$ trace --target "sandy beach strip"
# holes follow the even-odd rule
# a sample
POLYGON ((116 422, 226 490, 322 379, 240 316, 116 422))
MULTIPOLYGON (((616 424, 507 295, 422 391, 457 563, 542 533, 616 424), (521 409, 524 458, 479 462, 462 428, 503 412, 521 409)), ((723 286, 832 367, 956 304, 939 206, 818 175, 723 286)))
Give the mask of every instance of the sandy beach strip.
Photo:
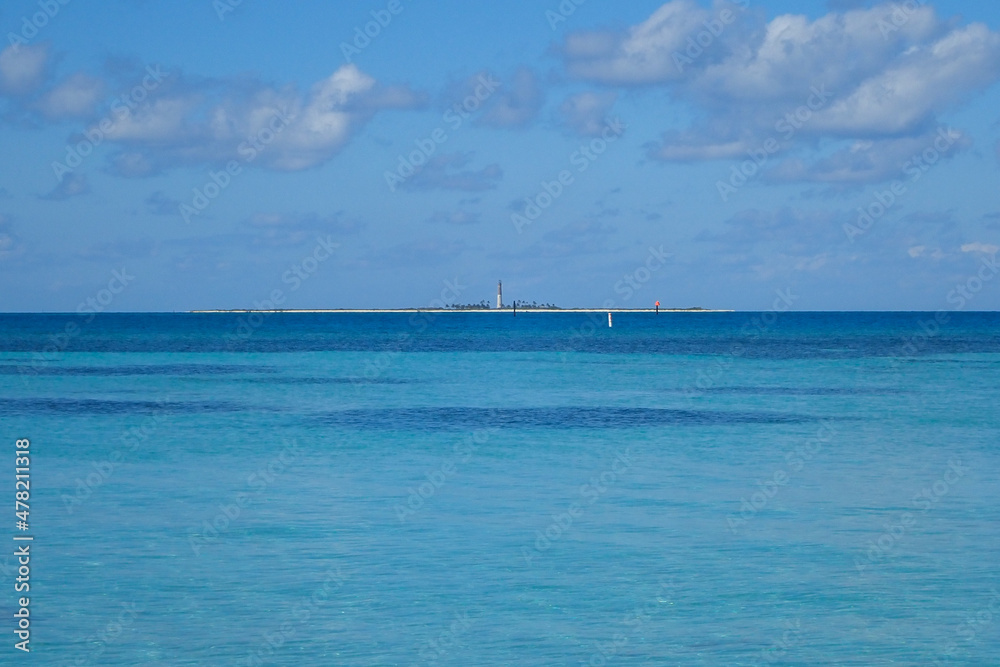
MULTIPOLYGON (((447 309, 425 308, 400 308, 398 309, 292 309, 270 310, 239 309, 193 310, 188 312, 196 314, 215 313, 265 313, 269 314, 284 313, 296 314, 315 313, 415 313, 477 313, 514 314, 513 310, 508 308, 500 309, 447 309)), ((652 308, 633 309, 615 308, 574 308, 554 309, 532 308, 530 309, 518 309, 516 314, 546 313, 657 313, 656 309, 652 308)), ((671 309, 661 308, 658 313, 725 313, 736 312, 732 310, 702 309, 671 309)))

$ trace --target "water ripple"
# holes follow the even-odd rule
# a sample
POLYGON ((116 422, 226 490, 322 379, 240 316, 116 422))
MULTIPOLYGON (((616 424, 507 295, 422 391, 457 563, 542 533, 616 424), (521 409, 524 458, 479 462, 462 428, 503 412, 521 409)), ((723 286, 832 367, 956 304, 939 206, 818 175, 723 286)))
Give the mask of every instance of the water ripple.
POLYGON ((97 414, 151 414, 155 413, 190 414, 240 411, 246 409, 229 403, 204 401, 178 401, 164 402, 85 399, 43 398, 0 398, 0 415, 97 414))
POLYGON ((689 425, 700 426, 758 424, 787 424, 814 421, 811 417, 783 413, 692 410, 646 408, 574 407, 503 408, 499 409, 458 407, 429 407, 363 410, 359 409, 337 411, 318 417, 323 424, 356 428, 385 430, 472 429, 488 426, 503 428, 608 429, 666 425, 689 425))

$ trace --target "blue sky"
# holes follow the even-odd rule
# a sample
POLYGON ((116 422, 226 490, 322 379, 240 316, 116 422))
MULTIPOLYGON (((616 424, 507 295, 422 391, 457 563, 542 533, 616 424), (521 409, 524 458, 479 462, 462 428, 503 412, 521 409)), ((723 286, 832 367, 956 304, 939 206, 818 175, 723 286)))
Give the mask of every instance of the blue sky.
POLYGON ((695 306, 754 310, 770 308, 777 291, 793 290, 796 309, 956 309, 955 286, 977 287, 960 306, 966 310, 1000 308, 1000 283, 993 268, 1000 240, 1000 6, 995 3, 734 0, 613 3, 529 0, 494 3, 407 0, 346 3, 213 0, 146 1, 16 0, 0 8, 0 274, 3 311, 70 311, 103 294, 106 310, 160 311, 252 307, 279 291, 283 308, 427 306, 439 299, 464 303, 492 299, 501 277, 507 298, 572 306, 695 306))

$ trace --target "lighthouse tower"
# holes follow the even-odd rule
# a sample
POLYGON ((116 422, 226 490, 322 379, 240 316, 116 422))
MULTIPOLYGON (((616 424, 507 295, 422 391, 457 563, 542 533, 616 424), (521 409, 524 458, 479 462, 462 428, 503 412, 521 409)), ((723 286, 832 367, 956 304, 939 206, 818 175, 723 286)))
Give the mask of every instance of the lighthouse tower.
POLYGON ((498 281, 497 296, 497 309, 501 309, 503 307, 502 302, 502 281, 498 281))

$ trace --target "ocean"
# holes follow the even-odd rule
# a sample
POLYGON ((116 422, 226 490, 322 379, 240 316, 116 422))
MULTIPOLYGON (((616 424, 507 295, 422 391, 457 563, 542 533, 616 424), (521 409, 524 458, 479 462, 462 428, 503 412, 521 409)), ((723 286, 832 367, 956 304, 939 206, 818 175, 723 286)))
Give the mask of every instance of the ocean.
POLYGON ((423 313, 417 314, 212 314, 0 315, 0 421, 5 447, 6 545, 0 557, 2 664, 75 665, 997 665, 1000 648, 1000 313, 616 313, 610 329, 604 313, 423 313), (15 440, 30 439, 30 519, 27 531, 14 527, 15 440), (15 537, 31 536, 30 593, 16 593, 15 537), (19 598, 30 594, 30 658, 14 648, 19 598))

